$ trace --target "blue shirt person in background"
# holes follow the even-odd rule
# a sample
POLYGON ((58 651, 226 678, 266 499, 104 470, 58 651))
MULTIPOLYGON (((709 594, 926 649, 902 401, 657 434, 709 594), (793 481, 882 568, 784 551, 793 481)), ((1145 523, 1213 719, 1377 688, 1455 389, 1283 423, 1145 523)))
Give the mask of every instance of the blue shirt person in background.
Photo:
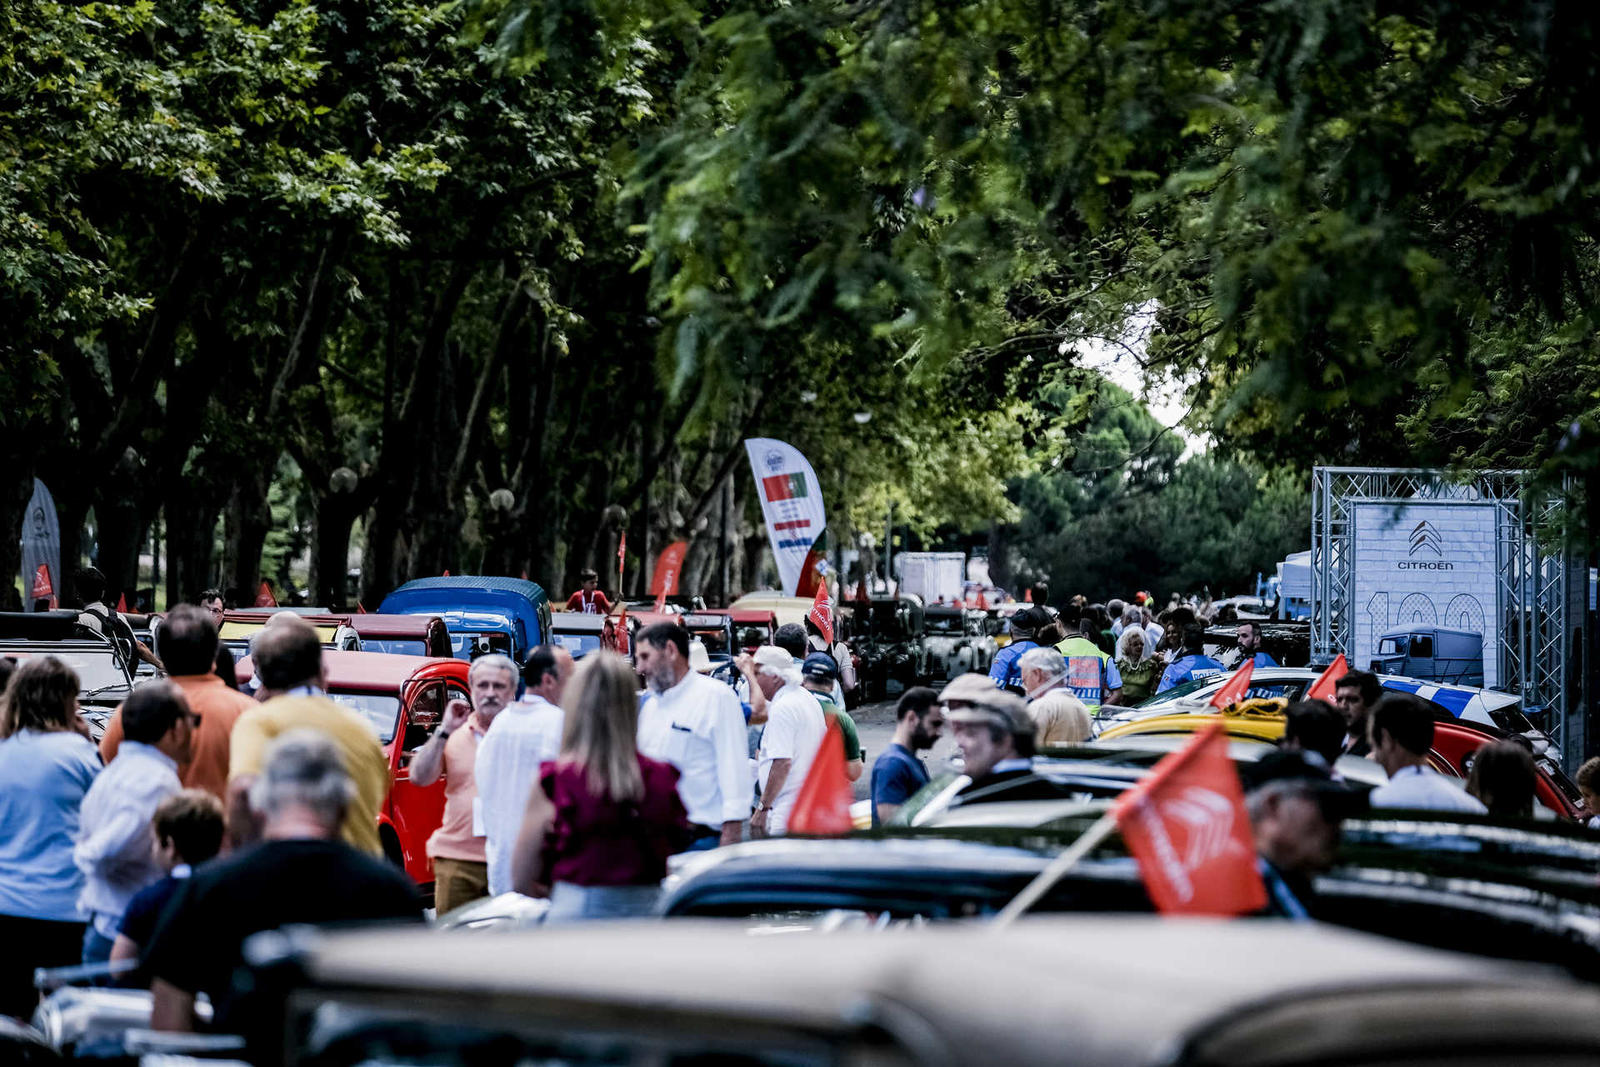
POLYGON ((1238 645, 1244 657, 1251 658, 1255 668, 1278 667, 1278 663, 1271 655, 1261 650, 1262 646, 1262 634, 1259 622, 1245 621, 1238 624, 1236 635, 1238 645))
POLYGON ((0 960, 0 1013, 27 1018, 38 1002, 31 980, 34 968, 73 965, 80 961, 85 926, 76 906, 85 881, 72 856, 83 800, 101 768, 98 752, 80 728, 77 713, 78 677, 70 667, 52 655, 29 657, 10 678, 0 726, 0 825, 6 829, 0 837, 0 938, 7 948, 0 960))
POLYGON ((929 781, 929 773, 916 753, 932 748, 942 735, 944 718, 936 692, 924 687, 913 687, 903 694, 896 708, 897 724, 893 741, 875 761, 871 773, 870 792, 872 808, 872 826, 877 827, 889 818, 929 781))
POLYGON ((1185 627, 1183 634, 1183 656, 1171 664, 1163 674, 1157 693, 1163 692, 1179 684, 1221 673, 1224 669, 1220 662, 1204 654, 1204 629, 1196 623, 1185 627))
POLYGON ((1021 678, 1019 661, 1024 654, 1039 645, 1035 639, 1039 629, 1053 621, 1047 612, 1037 607, 1030 607, 1021 610, 1012 616, 1010 623, 1012 642, 997 652, 988 675, 997 687, 1021 692, 1021 678))

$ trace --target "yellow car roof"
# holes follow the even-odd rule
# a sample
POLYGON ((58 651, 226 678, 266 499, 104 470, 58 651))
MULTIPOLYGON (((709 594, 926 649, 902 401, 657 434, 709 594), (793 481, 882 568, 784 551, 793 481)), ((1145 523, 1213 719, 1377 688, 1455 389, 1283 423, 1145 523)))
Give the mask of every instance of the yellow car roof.
MULTIPOLYGON (((219 632, 219 640, 233 640, 248 639, 265 627, 265 623, 232 621, 224 621, 219 632)), ((329 645, 337 638, 338 626, 313 625, 322 644, 329 645)))
POLYGON ((1276 742, 1282 738, 1285 728, 1284 703, 1281 699, 1246 700, 1221 711, 1201 710, 1161 715, 1119 724, 1099 734, 1099 740, 1106 741, 1132 736, 1193 733, 1217 721, 1225 722, 1227 735, 1231 738, 1276 742))

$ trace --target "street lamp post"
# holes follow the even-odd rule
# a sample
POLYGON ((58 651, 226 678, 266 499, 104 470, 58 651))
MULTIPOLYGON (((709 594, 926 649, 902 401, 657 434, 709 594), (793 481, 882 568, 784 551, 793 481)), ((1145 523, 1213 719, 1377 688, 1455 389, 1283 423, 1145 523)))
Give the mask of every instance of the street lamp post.
POLYGON ((886 594, 891 588, 893 547, 892 549, 894 501, 890 500, 888 507, 888 512, 884 550, 885 571, 884 569, 885 588, 886 594))

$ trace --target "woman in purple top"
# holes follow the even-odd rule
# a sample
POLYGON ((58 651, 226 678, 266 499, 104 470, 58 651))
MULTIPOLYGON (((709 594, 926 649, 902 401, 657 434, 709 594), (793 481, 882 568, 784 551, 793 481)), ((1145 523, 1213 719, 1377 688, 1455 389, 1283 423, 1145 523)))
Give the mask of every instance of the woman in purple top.
POLYGON ((666 872, 667 857, 685 848, 690 838, 689 822, 677 791, 678 772, 672 765, 641 756, 636 749, 637 707, 636 674, 623 658, 607 652, 585 656, 567 687, 563 706, 566 712, 561 755, 541 767, 540 787, 531 793, 513 857, 513 888, 526 895, 551 897, 548 921, 640 915, 651 912, 666 872))

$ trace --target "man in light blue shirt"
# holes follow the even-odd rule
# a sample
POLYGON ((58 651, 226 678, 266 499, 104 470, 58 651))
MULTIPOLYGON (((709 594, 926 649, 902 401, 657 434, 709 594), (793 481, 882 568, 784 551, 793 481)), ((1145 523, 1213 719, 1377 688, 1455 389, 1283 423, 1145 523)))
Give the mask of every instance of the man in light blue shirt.
POLYGON ((177 767, 191 755, 193 735, 200 716, 193 714, 181 692, 168 681, 156 681, 141 686, 122 704, 121 715, 125 737, 114 760, 98 775, 83 801, 73 860, 86 879, 77 906, 89 925, 84 937, 83 963, 107 962, 122 918, 134 894, 167 874, 154 854, 153 815, 162 801, 182 790, 177 767))

